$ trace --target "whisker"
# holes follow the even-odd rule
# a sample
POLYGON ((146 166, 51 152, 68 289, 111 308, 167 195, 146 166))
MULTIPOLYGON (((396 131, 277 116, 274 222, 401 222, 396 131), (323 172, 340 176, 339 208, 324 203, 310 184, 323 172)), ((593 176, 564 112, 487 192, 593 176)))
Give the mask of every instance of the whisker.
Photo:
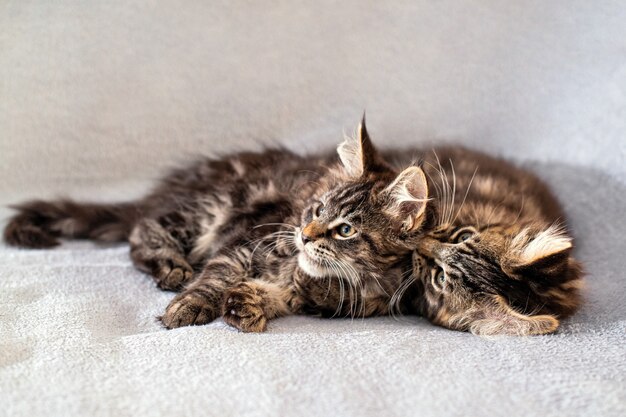
POLYGON ((335 260, 336 266, 342 270, 346 275, 346 280, 348 284, 349 294, 349 302, 350 314, 351 318, 354 318, 355 306, 354 302, 356 289, 353 285, 353 280, 348 271, 345 267, 339 260, 335 260))
POLYGON ((440 175, 442 186, 443 194, 443 205, 442 216, 444 220, 444 223, 446 223, 448 206, 449 205, 448 200, 449 188, 449 184, 447 180, 447 177, 441 164, 438 156, 435 150, 433 149, 433 153, 436 159, 439 170, 438 170, 440 175))
POLYGON ((449 215, 450 213, 450 219, 449 223, 452 223, 453 207, 456 200, 456 175, 453 162, 450 158, 449 161, 452 173, 453 181, 453 188, 451 201, 450 210, 449 215))
MULTIPOLYGON (((364 297, 365 287, 366 283, 364 282, 363 278, 353 266, 348 264, 352 270, 354 275, 358 279, 359 285, 359 293, 357 298, 360 303, 361 309, 361 314, 362 318, 365 318, 366 310, 366 303, 364 297)), ((385 293, 384 290, 378 281, 378 279, 372 274, 371 276, 378 284, 385 293)))
POLYGON ((322 259, 323 264, 328 268, 332 269, 337 278, 339 286, 340 293, 340 297, 335 313, 330 317, 335 317, 341 314, 343 307, 345 293, 342 275, 340 271, 329 261, 322 259))
POLYGON ((491 224, 491 220, 496 212, 504 203, 504 198, 500 203, 493 207, 492 208, 490 212, 489 216, 485 224, 487 226, 491 224))
POLYGON ((351 293, 351 316, 353 320, 357 315, 359 304, 363 306, 363 303, 359 303, 359 297, 362 292, 362 287, 361 280, 358 274, 350 265, 346 263, 342 263, 348 272, 350 279, 351 288, 354 290, 351 293))
POLYGON ((352 265, 347 262, 343 262, 344 266, 350 271, 354 283, 355 293, 355 314, 356 316, 357 306, 360 306, 361 311, 361 315, 364 316, 365 314, 365 303, 363 299, 364 285, 363 281, 360 275, 352 265), (360 292, 356 293, 357 289, 357 285, 360 292))
POLYGON ((294 229, 298 229, 298 227, 290 224, 284 223, 266 223, 264 224, 260 224, 253 227, 255 229, 260 227, 271 226, 283 226, 290 227, 294 229))
POLYGON ((341 275, 341 274, 338 273, 338 279, 340 290, 340 299, 336 312, 337 315, 341 315, 343 311, 343 309, 345 298, 345 286, 344 281, 341 275))
POLYGON ((447 177, 441 164, 438 156, 434 148, 432 151, 436 159, 437 167, 431 163, 427 162, 425 163, 435 170, 439 175, 441 183, 440 186, 429 174, 429 177, 436 187, 439 201, 440 203, 440 209, 438 215, 438 222, 437 226, 442 226, 447 224, 448 212, 450 209, 449 188, 449 184, 446 180, 447 177))
POLYGON ((370 277, 374 279, 378 286, 381 290, 386 296, 390 296, 390 295, 382 285, 378 279, 373 273, 370 277))
POLYGON ((322 175, 322 173, 321 172, 317 172, 312 170, 306 170, 302 169, 304 170, 298 170, 298 172, 307 173, 311 173, 317 175, 318 177, 322 175))
MULTIPOLYGON (((442 191, 440 186, 439 185, 427 171, 425 171, 431 183, 435 186, 435 190, 437 194, 437 199, 442 202, 442 191)), ((437 226, 441 226, 442 224, 442 218, 441 213, 438 213, 437 216, 438 217, 437 222, 437 226)), ((427 163, 426 163, 434 169, 437 170, 437 168, 432 165, 433 164, 427 163)))
POLYGON ((409 270, 404 273, 402 278, 405 279, 399 287, 394 293, 390 301, 390 310, 391 314, 394 319, 398 319, 398 315, 402 315, 400 307, 400 303, 404 294, 409 287, 417 280, 417 276, 413 275, 410 279, 406 279, 406 277, 413 274, 413 270, 409 270))
POLYGON ((327 277, 328 279, 328 286, 327 291, 323 300, 324 301, 326 301, 330 293, 332 281, 332 277, 327 277))
POLYGON ((520 209, 516 217, 511 223, 511 225, 512 225, 516 224, 520 217, 523 211, 525 202, 525 194, 522 194, 522 201, 520 209))
POLYGON ((478 166, 477 166, 471 178, 467 188, 463 199, 459 207, 453 220, 452 219, 452 223, 454 223, 458 217, 461 211, 461 210, 465 203, 470 189, 475 177, 478 170, 478 166))

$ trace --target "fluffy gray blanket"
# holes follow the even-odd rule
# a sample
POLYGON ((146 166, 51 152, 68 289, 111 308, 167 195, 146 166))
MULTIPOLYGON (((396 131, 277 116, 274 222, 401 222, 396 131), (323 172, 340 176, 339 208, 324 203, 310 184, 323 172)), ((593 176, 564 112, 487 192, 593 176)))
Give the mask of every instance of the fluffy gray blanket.
POLYGON ((12 416, 184 415, 189 416, 453 416, 626 416, 626 227, 626 7, 618 2, 525 1, 505 2, 410 1, 384 5, 378 1, 254 2, 172 2, 128 0, 85 2, 64 1, 0 2, 0 205, 26 198, 65 195, 101 200, 136 197, 166 167, 201 153, 214 153, 280 143, 299 151, 324 149, 341 141, 341 130, 353 128, 365 107, 373 140, 386 147, 453 140, 478 149, 504 155, 533 168, 552 185, 567 209, 577 240, 577 254, 588 270, 584 308, 551 336, 481 338, 435 327, 418 317, 341 320, 294 317, 274 321, 266 334, 240 334, 219 321, 207 326, 164 331, 155 321, 173 295, 157 290, 150 279, 132 268, 124 245, 104 247, 74 241, 50 252, 0 248, 0 415, 12 416))

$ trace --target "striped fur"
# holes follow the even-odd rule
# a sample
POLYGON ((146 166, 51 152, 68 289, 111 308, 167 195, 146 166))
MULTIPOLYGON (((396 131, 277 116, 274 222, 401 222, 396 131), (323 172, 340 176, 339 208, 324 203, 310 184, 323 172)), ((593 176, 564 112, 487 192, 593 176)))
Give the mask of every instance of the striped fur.
POLYGON ((574 313, 581 305, 582 267, 571 255, 573 241, 564 226, 564 216, 556 200, 543 183, 533 175, 501 160, 460 148, 443 148, 425 156, 425 171, 430 180, 433 202, 437 207, 438 223, 417 245, 413 257, 413 273, 409 280, 414 283, 406 298, 411 310, 422 314, 438 325, 483 335, 501 334, 522 335, 544 334, 556 331, 560 320, 574 313))
POLYGON ((128 241, 132 260, 137 268, 151 275, 160 288, 178 292, 160 319, 167 328, 208 323, 220 315, 229 323, 244 331, 264 331, 269 320, 282 315, 303 313, 327 316, 368 316, 388 313, 390 296, 398 285, 403 265, 427 223, 427 183, 419 167, 401 173, 384 162, 373 147, 363 121, 356 138, 348 138, 339 149, 340 161, 331 156, 301 157, 285 150, 273 149, 258 153, 240 153, 217 159, 204 159, 170 174, 145 198, 125 204, 86 204, 67 201, 27 203, 16 207, 18 211, 5 230, 5 240, 12 245, 28 247, 51 247, 61 238, 128 241), (415 179, 408 185, 406 178, 415 179))

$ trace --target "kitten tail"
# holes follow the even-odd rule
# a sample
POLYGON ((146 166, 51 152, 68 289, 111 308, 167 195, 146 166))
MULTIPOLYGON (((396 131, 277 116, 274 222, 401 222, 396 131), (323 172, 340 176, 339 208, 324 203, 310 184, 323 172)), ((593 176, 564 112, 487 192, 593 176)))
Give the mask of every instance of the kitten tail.
POLYGON ((35 200, 10 207, 18 211, 9 221, 4 231, 4 239, 7 244, 20 247, 35 248, 50 248, 58 245, 61 237, 69 238, 86 239, 109 242, 126 240, 134 224, 139 217, 140 213, 139 207, 133 203, 117 204, 103 204, 79 203, 68 200, 60 200, 51 202, 35 200))

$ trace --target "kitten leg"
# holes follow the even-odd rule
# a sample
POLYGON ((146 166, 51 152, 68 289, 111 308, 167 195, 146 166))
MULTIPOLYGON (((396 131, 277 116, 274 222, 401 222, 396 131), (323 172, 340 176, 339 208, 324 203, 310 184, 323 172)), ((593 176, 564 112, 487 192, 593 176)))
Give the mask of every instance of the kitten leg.
POLYGON ((222 308, 224 321, 228 324, 244 332, 262 332, 266 330, 268 320, 287 315, 292 314, 291 302, 294 296, 293 289, 282 287, 276 284, 259 280, 255 280, 242 283, 228 291, 222 308))
POLYGON ((239 247, 232 250, 224 249, 214 258, 210 259, 199 277, 188 286, 186 290, 176 296, 169 304, 164 315, 160 319, 168 329, 191 325, 199 325, 209 323, 220 315, 225 291, 229 288, 238 284, 248 276, 251 252, 248 248, 239 247))
POLYGON ((184 284, 190 281, 193 275, 193 270, 185 258, 181 243, 177 240, 154 219, 143 219, 136 225, 131 234, 129 240, 131 247, 131 257, 135 266, 139 269, 152 275, 158 287, 164 290, 180 291, 184 284))

